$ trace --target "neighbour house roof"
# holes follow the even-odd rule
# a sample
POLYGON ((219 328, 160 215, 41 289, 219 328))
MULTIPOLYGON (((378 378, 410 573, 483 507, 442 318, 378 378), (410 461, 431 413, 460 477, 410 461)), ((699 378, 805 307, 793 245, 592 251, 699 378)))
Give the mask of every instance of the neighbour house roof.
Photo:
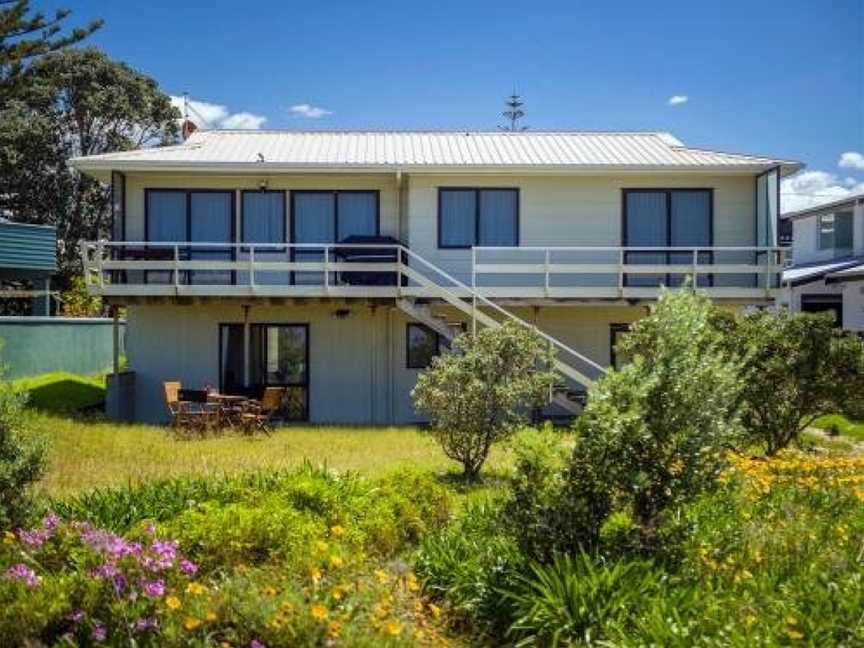
POLYGON ((781 218, 786 219, 797 219, 835 210, 842 207, 851 206, 860 203, 864 203, 864 192, 848 195, 841 199, 825 203, 799 210, 788 212, 781 214, 781 218))
POLYGON ((842 259, 835 259, 830 261, 794 266, 785 269, 782 274, 782 281, 784 284, 788 282, 793 286, 797 286, 813 282, 840 273, 837 271, 844 271, 855 267, 862 268, 860 264, 864 263, 864 258, 860 257, 847 257, 842 259))
POLYGON ((772 158, 690 148, 667 132, 589 132, 567 131, 490 132, 472 131, 338 131, 198 130, 181 145, 148 148, 72 159, 70 163, 80 170, 104 177, 112 170, 129 171, 220 171, 243 172, 280 171, 449 171, 557 171, 570 172, 616 170, 651 171, 702 171, 755 173, 779 166, 783 175, 797 171, 802 165, 797 162, 772 158))
POLYGON ((826 283, 841 283, 851 281, 864 281, 864 263, 859 263, 859 264, 836 271, 831 273, 826 276, 826 283))

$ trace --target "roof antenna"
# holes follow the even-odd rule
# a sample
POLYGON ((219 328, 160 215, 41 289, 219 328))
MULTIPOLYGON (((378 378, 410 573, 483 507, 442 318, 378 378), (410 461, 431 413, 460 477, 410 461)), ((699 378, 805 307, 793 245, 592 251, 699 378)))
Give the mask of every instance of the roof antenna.
POLYGON ((504 101, 508 109, 502 112, 502 116, 509 120, 509 124, 501 125, 498 126, 500 130, 511 132, 519 132, 527 130, 529 126, 521 126, 518 122, 526 113, 521 109, 524 104, 514 85, 513 93, 504 101))

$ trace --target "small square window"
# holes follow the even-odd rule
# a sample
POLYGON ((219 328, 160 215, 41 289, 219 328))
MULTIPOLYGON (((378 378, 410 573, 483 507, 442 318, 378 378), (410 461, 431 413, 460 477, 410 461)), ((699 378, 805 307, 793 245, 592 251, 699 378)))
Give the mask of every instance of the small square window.
POLYGON ((411 323, 407 325, 407 361, 406 366, 410 369, 426 369, 431 363, 432 359, 439 353, 440 337, 438 333, 422 324, 411 323))
POLYGON ((818 246, 820 250, 833 249, 847 250, 853 248, 853 213, 849 211, 821 214, 818 218, 818 246))

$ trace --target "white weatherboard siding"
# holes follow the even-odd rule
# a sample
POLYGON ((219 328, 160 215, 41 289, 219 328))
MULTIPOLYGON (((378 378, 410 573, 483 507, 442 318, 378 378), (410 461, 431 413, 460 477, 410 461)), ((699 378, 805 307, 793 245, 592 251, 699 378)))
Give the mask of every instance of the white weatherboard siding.
MULTIPOLYGON (((410 393, 420 371, 406 368, 406 326, 410 319, 397 309, 388 307, 371 308, 360 304, 349 306, 350 314, 345 320, 336 318, 333 311, 345 308, 343 303, 278 306, 252 306, 249 311, 249 323, 309 324, 310 420, 315 423, 344 423, 377 424, 418 422, 422 420, 413 409, 410 393)), ((218 333, 220 323, 243 323, 241 304, 137 305, 128 307, 127 355, 136 375, 136 417, 142 421, 159 422, 167 419, 162 382, 168 380, 179 380, 187 388, 196 389, 219 384, 218 333)), ((562 306, 537 309, 517 308, 514 312, 604 366, 610 362, 610 324, 633 322, 647 312, 645 307, 616 306, 575 308, 562 306)), ((434 311, 448 321, 462 320, 453 309, 441 307, 434 311)))
MULTIPOLYGON (((830 260, 838 256, 849 256, 850 250, 839 251, 834 249, 819 250, 819 243, 818 228, 819 212, 793 219, 793 258, 795 265, 816 263, 830 260)), ((860 204, 853 207, 844 207, 836 211, 853 211, 853 249, 850 254, 858 256, 864 254, 864 205, 860 204)))
MULTIPOLYGON (((622 190, 626 188, 714 188, 714 246, 755 245, 754 177, 748 176, 654 175, 568 176, 457 176, 417 175, 409 176, 409 247, 433 263, 454 274, 459 280, 470 281, 471 250, 438 249, 437 232, 438 187, 515 187, 520 189, 520 246, 618 246, 622 244, 622 190)), ((723 262, 733 262, 727 256, 723 262)))

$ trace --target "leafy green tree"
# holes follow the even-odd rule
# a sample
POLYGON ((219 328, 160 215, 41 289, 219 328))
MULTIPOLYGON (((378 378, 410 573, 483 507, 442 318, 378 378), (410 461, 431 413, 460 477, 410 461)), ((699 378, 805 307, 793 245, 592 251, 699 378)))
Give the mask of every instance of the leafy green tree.
POLYGON ((632 522, 635 549, 644 552, 654 551, 660 543, 659 531, 665 514, 711 488, 725 465, 725 452, 742 438, 737 406, 741 383, 738 362, 726 355, 719 332, 709 324, 713 308, 709 300, 688 289, 663 293, 650 315, 637 322, 619 343, 619 350, 633 359, 619 370, 612 369, 591 387, 585 409, 575 423, 576 443, 565 466, 558 470, 555 452, 544 449, 548 442, 519 449, 506 512, 522 548, 533 557, 547 563, 558 552, 603 550, 603 529, 613 514, 626 514, 632 522))
POLYGON ((719 311, 713 316, 712 324, 717 331, 721 330, 729 356, 740 356, 743 360, 744 381, 740 397, 743 423, 750 439, 764 447, 769 456, 799 440, 802 432, 820 416, 838 413, 853 417, 864 417, 864 341, 860 337, 837 330, 830 314, 794 314, 782 309, 778 312, 761 311, 741 316, 719 311))
POLYGON ((439 443, 447 457, 462 464, 465 481, 476 481, 493 444, 507 438, 527 422, 526 413, 544 401, 555 378, 554 372, 550 370, 553 358, 542 338, 532 331, 510 322, 497 329, 486 328, 475 335, 462 334, 454 340, 454 352, 436 357, 429 369, 421 373, 412 394, 415 407, 429 417, 431 424, 429 432, 439 443))
POLYGON ((78 43, 86 38, 103 24, 101 20, 96 20, 83 27, 75 28, 64 34, 64 23, 71 13, 68 9, 58 9, 51 18, 40 12, 36 12, 31 8, 29 0, 0 0, 0 107, 4 107, 7 102, 22 89, 24 73, 28 65, 43 56, 78 43))
POLYGON ((46 446, 44 439, 26 434, 22 429, 23 408, 25 396, 18 392, 12 383, 2 378, 3 370, 0 366, 0 530, 23 524, 31 508, 29 486, 43 475, 45 467, 46 446))
POLYGON ((77 243, 80 239, 95 239, 108 234, 110 190, 106 185, 71 168, 68 164, 69 158, 131 149, 146 145, 173 142, 176 138, 179 113, 153 80, 123 63, 111 60, 102 51, 91 49, 68 49, 46 55, 30 66, 23 76, 25 86, 0 114, 0 208, 10 211, 18 221, 54 225, 58 230, 60 269, 66 286, 80 270, 77 243))

